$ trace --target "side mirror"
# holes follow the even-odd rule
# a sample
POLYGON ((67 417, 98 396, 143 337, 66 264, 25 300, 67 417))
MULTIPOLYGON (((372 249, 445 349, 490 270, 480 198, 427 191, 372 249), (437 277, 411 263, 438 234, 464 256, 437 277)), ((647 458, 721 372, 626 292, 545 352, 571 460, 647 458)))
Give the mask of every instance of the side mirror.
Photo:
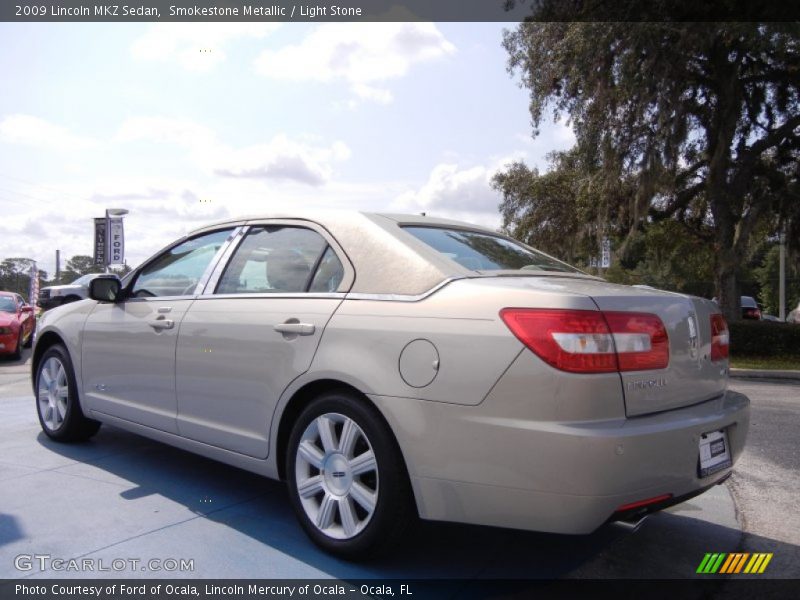
POLYGON ((94 300, 101 302, 116 302, 119 297, 122 287, 119 278, 115 275, 108 275, 95 278, 90 281, 89 286, 89 297, 94 300))
POLYGON ((20 312, 23 313, 28 313, 33 314, 34 310, 33 306, 27 305, 20 307, 20 312))

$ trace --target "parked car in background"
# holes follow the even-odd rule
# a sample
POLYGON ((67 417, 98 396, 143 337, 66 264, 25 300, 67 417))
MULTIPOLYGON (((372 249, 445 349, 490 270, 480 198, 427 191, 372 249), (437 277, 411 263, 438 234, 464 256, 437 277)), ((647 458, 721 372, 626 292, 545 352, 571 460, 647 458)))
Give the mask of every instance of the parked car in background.
POLYGON ((786 322, 789 323, 796 324, 800 324, 800 300, 795 308, 787 314, 786 322))
POLYGON ((101 274, 94 273, 85 275, 66 285, 49 286, 41 288, 39 293, 38 304, 44 310, 48 310, 61 305, 87 298, 89 282, 101 274))
POLYGON ((749 296, 741 296, 740 301, 742 319, 757 320, 762 320, 762 315, 761 310, 758 304, 754 298, 749 296))
POLYGON ((637 522, 645 515, 688 499, 727 479, 742 452, 749 427, 749 399, 728 388, 729 329, 717 306, 702 298, 608 283, 494 231, 466 223, 422 216, 349 213, 263 217, 225 221, 199 229, 169 245, 120 282, 113 274, 91 280, 90 299, 43 314, 31 364, 35 406, 44 434, 62 443, 87 439, 105 422, 272 478, 286 480, 294 510, 307 535, 326 551, 353 559, 393 548, 415 518, 585 535, 609 521, 637 522))
MULTIPOLYGON (((740 296, 740 304, 742 319, 757 320, 762 320, 762 313, 760 307, 754 298, 749 296, 740 296)), ((718 305, 718 300, 715 296, 711 301, 718 305)))
POLYGON ((32 344, 36 323, 33 307, 27 304, 21 295, 15 293, 0 291, 0 355, 10 355, 14 359, 20 359, 23 347, 28 347, 32 344))
POLYGON ((779 317, 769 314, 762 314, 762 320, 765 321, 772 322, 783 323, 779 317))

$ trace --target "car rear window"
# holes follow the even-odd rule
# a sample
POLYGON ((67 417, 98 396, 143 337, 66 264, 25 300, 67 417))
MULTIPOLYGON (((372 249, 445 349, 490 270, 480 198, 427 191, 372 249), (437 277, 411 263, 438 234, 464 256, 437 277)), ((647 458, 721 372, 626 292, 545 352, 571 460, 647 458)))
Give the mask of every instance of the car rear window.
POLYGON ((578 269, 506 238, 481 232, 465 230, 423 226, 407 226, 403 229, 429 246, 468 269, 479 271, 488 270, 523 270, 579 273, 578 269))

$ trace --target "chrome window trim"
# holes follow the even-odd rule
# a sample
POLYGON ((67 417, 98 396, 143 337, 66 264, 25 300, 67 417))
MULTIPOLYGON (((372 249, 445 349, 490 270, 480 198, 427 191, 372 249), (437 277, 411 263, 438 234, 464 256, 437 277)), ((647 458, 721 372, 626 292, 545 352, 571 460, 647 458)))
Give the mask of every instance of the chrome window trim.
MULTIPOLYGON (((226 239, 212 258, 198 281, 193 293, 189 294, 172 296, 162 296, 140 297, 130 296, 124 299, 121 303, 140 301, 144 300, 149 301, 160 301, 180 299, 189 299, 196 298, 202 289, 200 285, 205 285, 203 282, 208 280, 222 256, 231 244, 234 237, 241 226, 234 226, 226 239)), ((167 252, 188 240, 219 231, 227 229, 223 227, 219 229, 212 229, 199 233, 195 236, 185 236, 173 244, 166 247, 154 255, 138 268, 128 285, 129 285, 132 292, 142 270, 163 254, 167 252)))
POLYGON ((468 277, 449 277, 425 292, 417 295, 389 294, 367 293, 349 293, 346 297, 347 300, 369 301, 409 302, 416 302, 425 299, 438 291, 453 281, 464 279, 468 279, 468 277))
POLYGON ((283 293, 270 293, 260 292, 258 293, 241 293, 235 294, 231 293, 221 294, 203 294, 197 297, 197 301, 212 299, 307 299, 343 299, 347 297, 347 292, 313 293, 296 292, 292 293, 281 292, 283 293))
MULTIPOLYGON (((118 304, 125 304, 139 302, 165 302, 177 300, 192 300, 196 298, 196 295, 192 294, 193 295, 167 296, 139 297, 129 297, 118 304)), ((105 302, 101 304, 116 304, 109 302, 105 302)))
POLYGON ((277 219, 260 219, 248 221, 238 233, 238 238, 229 245, 224 255, 220 259, 215 269, 205 287, 199 294, 198 299, 211 297, 218 298, 248 297, 253 298, 345 298, 355 279, 355 270, 349 258, 339 243, 327 230, 317 222, 303 219, 275 218, 277 219), (304 228, 313 231, 318 234, 338 258, 344 270, 344 275, 337 292, 321 293, 310 293, 300 292, 271 294, 267 293, 215 294, 214 292, 231 258, 252 228, 264 226, 284 226, 304 228))
POLYGON ((228 237, 212 259, 195 287, 194 296, 202 294, 217 266, 230 247, 234 245, 237 237, 245 226, 239 226, 232 230, 228 237))
POLYGON ((245 238, 250 229, 250 225, 244 225, 236 228, 235 232, 232 236, 222 255, 218 259, 204 284, 202 288, 197 288, 196 293, 201 297, 213 294, 222 275, 233 254, 245 238))
POLYGON ((327 228, 315 220, 299 218, 282 218, 251 219, 247 221, 247 225, 252 226, 284 226, 301 227, 309 229, 319 234, 327 243, 337 256, 343 267, 344 271, 344 275, 340 283, 336 293, 345 293, 350 290, 355 282, 356 276, 355 267, 343 247, 327 228))

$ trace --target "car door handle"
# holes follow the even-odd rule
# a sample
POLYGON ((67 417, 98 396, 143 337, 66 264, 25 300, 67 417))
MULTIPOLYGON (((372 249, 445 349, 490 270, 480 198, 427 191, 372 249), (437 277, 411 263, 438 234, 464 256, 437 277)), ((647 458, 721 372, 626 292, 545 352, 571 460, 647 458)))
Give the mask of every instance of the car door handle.
POLYGON ((306 335, 312 335, 315 331, 315 327, 313 324, 301 323, 294 321, 289 322, 285 322, 274 326, 274 330, 283 334, 306 335))
POLYGON ((147 323, 156 330, 172 329, 174 326, 174 321, 170 319, 166 319, 160 318, 162 319, 158 319, 152 320, 147 323))

